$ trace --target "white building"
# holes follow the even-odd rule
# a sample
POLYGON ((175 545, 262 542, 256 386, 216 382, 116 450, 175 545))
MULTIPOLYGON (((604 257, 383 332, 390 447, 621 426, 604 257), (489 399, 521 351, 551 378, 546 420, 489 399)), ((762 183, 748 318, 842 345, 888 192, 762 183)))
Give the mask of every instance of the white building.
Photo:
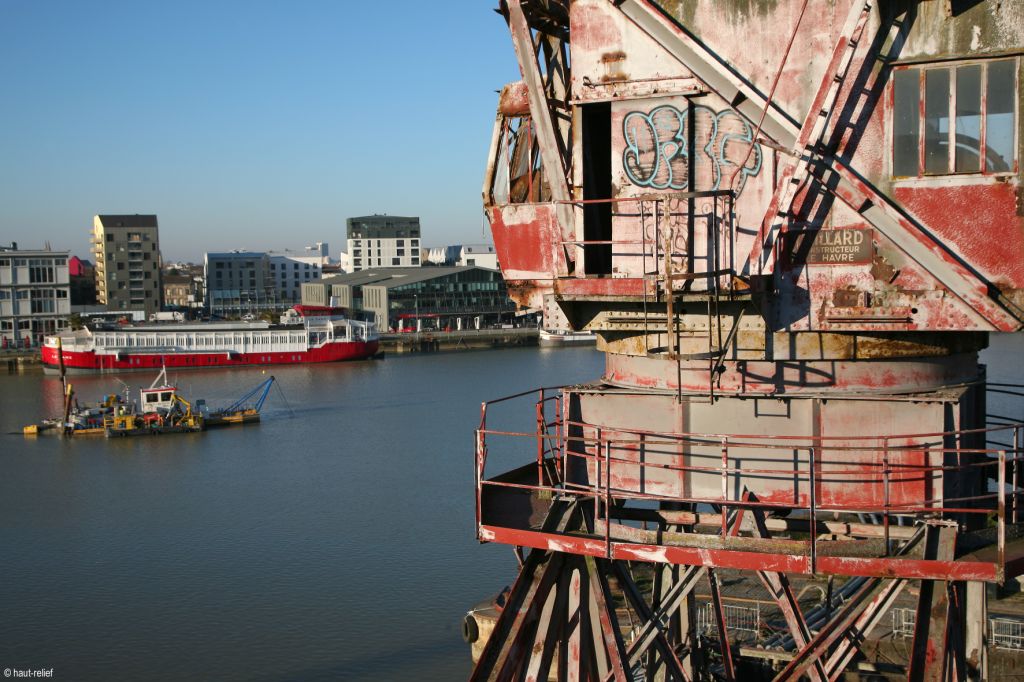
POLYGON ((331 264, 331 260, 329 254, 329 245, 325 242, 316 242, 313 246, 305 246, 306 256, 315 257, 317 263, 321 268, 325 265, 331 264))
POLYGON ((459 266, 475 266, 496 270, 500 269, 494 245, 480 244, 462 245, 457 261, 455 264, 459 266))
POLYGON ((287 251, 283 252, 268 252, 270 274, 270 278, 277 292, 278 302, 285 305, 301 303, 301 290, 302 284, 320 279, 325 256, 319 254, 313 255, 305 255, 287 251))
POLYGON ((408 217, 381 215, 347 218, 347 249, 351 262, 351 271, 355 272, 372 268, 409 267, 421 265, 419 217, 408 217))
POLYGON ((0 247, 0 337, 3 347, 40 345, 45 335, 52 334, 67 327, 70 313, 70 290, 67 251, 31 250, 18 250, 15 243, 8 247, 0 247))

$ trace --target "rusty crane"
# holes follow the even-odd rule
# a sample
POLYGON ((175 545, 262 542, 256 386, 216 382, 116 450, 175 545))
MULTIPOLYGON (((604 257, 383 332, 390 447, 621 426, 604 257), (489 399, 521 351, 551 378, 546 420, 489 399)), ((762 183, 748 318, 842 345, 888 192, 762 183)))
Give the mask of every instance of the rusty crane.
POLYGON ((496 424, 494 401, 484 404, 476 440, 477 538, 530 549, 473 673, 473 680, 733 680, 745 666, 782 680, 835 680, 864 664, 864 644, 895 603, 910 600, 904 673, 911 680, 988 679, 986 587, 1024 573, 1020 518, 1021 413, 992 415, 993 390, 1003 398, 1015 390, 989 381, 977 358, 993 332, 1017 332, 1024 319, 1024 228, 1021 189, 1020 56, 1024 50, 1024 5, 998 0, 504 0, 501 5, 523 78, 501 90, 484 185, 484 204, 510 293, 521 306, 542 310, 546 327, 596 331, 607 366, 593 383, 520 395, 530 427, 496 424), (723 584, 726 573, 754 586, 776 618, 773 637, 742 645, 723 584), (823 584, 827 598, 811 613, 796 587, 823 584))

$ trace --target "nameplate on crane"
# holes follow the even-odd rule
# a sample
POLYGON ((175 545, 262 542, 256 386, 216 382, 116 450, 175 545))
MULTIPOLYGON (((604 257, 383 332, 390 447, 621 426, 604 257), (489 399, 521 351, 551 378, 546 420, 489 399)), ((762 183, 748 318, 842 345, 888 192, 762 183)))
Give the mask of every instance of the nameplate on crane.
POLYGON ((795 264, 802 263, 820 265, 850 265, 871 263, 873 258, 872 229, 823 229, 815 231, 805 230, 787 232, 787 255, 790 263, 795 264))

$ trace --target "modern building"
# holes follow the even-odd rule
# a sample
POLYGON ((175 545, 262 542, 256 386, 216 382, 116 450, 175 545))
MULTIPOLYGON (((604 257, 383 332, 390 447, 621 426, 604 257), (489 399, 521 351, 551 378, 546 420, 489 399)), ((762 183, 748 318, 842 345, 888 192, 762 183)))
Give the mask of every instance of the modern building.
POLYGON ((505 284, 499 272, 472 266, 458 267, 422 267, 372 269, 323 279, 322 284, 330 287, 328 293, 312 285, 303 289, 304 297, 316 291, 317 300, 303 298, 303 304, 322 305, 327 294, 335 305, 346 308, 351 316, 374 321, 380 329, 403 329, 415 324, 416 319, 429 320, 432 328, 466 328, 494 324, 513 315, 514 305, 507 295, 505 284))
POLYGON ((373 268, 409 267, 421 265, 420 250, 420 222, 418 217, 406 217, 382 215, 347 218, 347 249, 351 264, 351 271, 356 272, 373 268))
POLYGON ((204 257, 204 272, 206 288, 206 309, 211 316, 225 317, 276 310, 280 306, 276 284, 271 275, 270 258, 266 253, 242 251, 206 253, 204 257))
POLYGON ((0 247, 0 343, 4 347, 23 347, 40 345, 45 335, 54 333, 67 327, 70 313, 70 292, 67 251, 33 250, 19 250, 15 242, 8 247, 0 247))
POLYGON ((302 284, 320 279, 326 256, 320 254, 310 255, 286 252, 268 252, 270 275, 277 292, 277 300, 284 305, 291 305, 301 302, 301 288, 302 284))
POLYGON ((161 308, 160 259, 157 215, 95 215, 93 221, 92 243, 95 260, 97 301, 111 311, 142 310, 147 317, 161 308))

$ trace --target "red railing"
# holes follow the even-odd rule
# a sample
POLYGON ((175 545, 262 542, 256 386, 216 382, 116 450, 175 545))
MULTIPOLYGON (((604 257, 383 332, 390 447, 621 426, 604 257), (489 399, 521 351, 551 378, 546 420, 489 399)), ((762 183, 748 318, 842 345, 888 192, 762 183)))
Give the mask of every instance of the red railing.
POLYGON ((811 572, 815 571, 819 545, 817 529, 823 514, 854 514, 875 517, 873 532, 880 531, 886 557, 890 554, 894 524, 927 519, 959 519, 963 525, 978 528, 994 522, 998 567, 1005 565, 1006 523, 1017 524, 1020 508, 1021 431, 1024 423, 1007 421, 985 428, 917 434, 853 437, 728 435, 722 434, 660 433, 635 429, 609 429, 568 418, 558 389, 545 388, 483 403, 476 438, 477 527, 481 528, 481 499, 487 489, 505 488, 570 498, 593 505, 593 520, 602 522, 606 555, 612 556, 612 525, 629 502, 674 502, 710 506, 718 512, 703 516, 720 524, 722 538, 737 531, 741 513, 756 510, 762 513, 788 511, 791 517, 805 517, 810 529, 808 545, 811 572), (536 480, 487 480, 488 438, 496 437, 533 441, 536 458, 536 480), (495 404, 535 396, 535 429, 531 432, 492 429, 488 424, 488 408, 495 404), (656 475, 669 473, 688 480, 703 476, 702 494, 651 492, 656 475), (790 497, 750 495, 758 480, 784 480, 792 489, 790 497), (952 477, 973 478, 979 480, 974 494, 949 494, 944 482, 952 477), (706 494, 710 475, 721 479, 721 493, 706 494), (630 456, 638 452, 656 452, 658 457, 643 461, 630 456), (751 459, 782 466, 744 466, 751 459), (948 446, 974 440, 983 447, 948 446), (717 465, 700 463, 716 452, 717 465), (967 521, 971 516, 982 518, 971 525, 967 521), (629 470, 639 474, 631 479, 625 475, 629 470), (575 477, 566 474, 573 471, 586 473, 575 477))
MULTIPOLYGON (((628 277, 651 279, 671 278, 673 283, 677 281, 707 279, 709 291, 719 278, 733 276, 737 273, 735 249, 736 231, 734 220, 734 194, 728 190, 664 193, 606 199, 572 200, 555 203, 569 204, 578 209, 599 205, 609 205, 612 210, 612 239, 564 240, 559 243, 565 248, 608 247, 615 257, 631 257, 640 259, 637 270, 621 273, 628 277), (694 271, 674 274, 667 272, 666 259, 686 259, 693 262, 694 271), (699 255, 694 242, 702 242, 704 253, 699 255), (697 267, 697 261, 704 261, 704 267, 697 267), (628 224, 629 219, 635 219, 638 223, 628 224), (639 237, 631 236, 638 231, 639 237), (678 243, 682 238, 684 245, 678 243)), ((726 287, 731 287, 731 281, 726 279, 726 287)), ((562 272, 562 277, 573 278, 562 272)))

